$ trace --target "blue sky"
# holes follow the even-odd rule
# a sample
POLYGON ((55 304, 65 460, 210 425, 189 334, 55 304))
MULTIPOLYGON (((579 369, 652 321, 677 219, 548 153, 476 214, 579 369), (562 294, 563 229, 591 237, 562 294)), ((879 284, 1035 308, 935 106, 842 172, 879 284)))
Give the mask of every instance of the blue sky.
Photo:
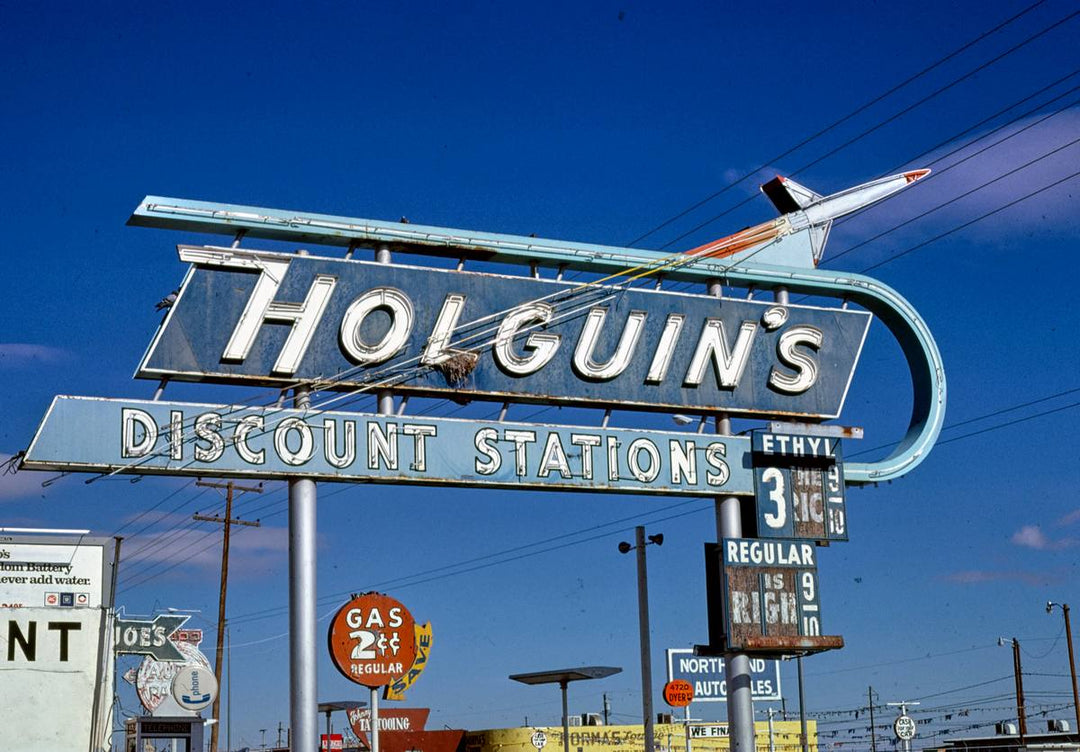
MULTIPOLYGON (((1012 663, 998 636, 1020 638, 1031 703, 1064 704, 1069 693, 1061 615, 1046 616, 1045 600, 1075 601, 1080 520, 1077 403, 1077 169, 1080 157, 1075 5, 1046 3, 747 4, 685 3, 347 3, 4 4, 0 60, 6 103, 0 163, 6 273, 0 276, 0 381, 9 397, 0 422, 0 454, 24 449, 54 394, 149 398, 155 384, 130 378, 160 319, 152 308, 185 274, 174 244, 220 242, 218 238, 124 226, 144 194, 254 205, 624 245, 751 172, 753 176, 640 241, 640 248, 688 248, 775 216, 756 186, 779 172, 826 194, 905 167, 933 166, 935 174, 912 190, 834 227, 823 266, 868 273, 900 291, 926 319, 944 354, 950 407, 940 444, 916 471, 889 486, 854 490, 849 495, 851 541, 819 552, 825 631, 845 636, 846 649, 805 660, 807 710, 820 712, 858 709, 871 684, 882 701, 920 700, 933 729, 1008 719, 1012 663), (964 705, 991 709, 944 720, 964 705), (791 148, 856 112, 796 150, 791 148)), ((319 613, 328 616, 351 590, 384 589, 435 626, 434 657, 408 703, 432 708, 430 726, 477 728, 558 721, 558 692, 515 686, 507 674, 581 664, 623 665, 624 674, 571 692, 573 712, 599 712, 606 691, 619 721, 640 714, 634 565, 615 548, 639 523, 667 537, 649 556, 656 686, 663 683, 663 649, 700 643, 706 630, 702 544, 714 535, 710 503, 612 496, 325 485, 319 489, 319 613)), ((199 609, 210 645, 217 598, 216 531, 188 528, 191 513, 220 511, 220 498, 171 479, 85 481, 71 475, 42 488, 43 476, 28 472, 0 477, 0 518, 6 525, 80 527, 128 536, 118 602, 132 615, 170 607, 199 609)), ((233 645, 233 743, 258 744, 258 731, 288 720, 286 521, 281 483, 241 500, 237 512, 264 522, 235 536, 229 604, 233 645)), ((883 326, 874 324, 841 423, 866 427, 866 449, 898 440, 911 405, 903 358, 883 326)), ((248 395, 237 388, 173 385, 167 399, 229 402, 248 395)), ((318 686, 325 700, 362 696, 323 659, 318 686)), ((858 742, 864 722, 836 715, 837 742, 858 742)), ((785 693, 795 707, 795 674, 784 667, 785 693)), ((719 718, 724 709, 702 705, 694 713, 719 718)), ((122 689, 124 711, 138 707, 134 695, 122 689)))

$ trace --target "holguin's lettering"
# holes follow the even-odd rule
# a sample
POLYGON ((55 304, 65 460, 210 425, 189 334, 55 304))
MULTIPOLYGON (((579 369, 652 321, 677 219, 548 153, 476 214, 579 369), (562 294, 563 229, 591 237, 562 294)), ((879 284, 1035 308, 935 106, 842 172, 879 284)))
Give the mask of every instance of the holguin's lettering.
MULTIPOLYGON (((596 354, 613 306, 595 305, 584 311, 574 344, 564 343, 564 334, 547 330, 552 323, 567 324, 565 309, 542 299, 524 302, 501 313, 483 315, 493 334, 478 339, 470 334, 469 350, 489 350, 498 368, 513 376, 522 377, 537 373, 551 362, 563 346, 572 346, 571 370, 582 381, 605 382, 620 376, 632 362, 647 358, 650 365, 643 382, 654 385, 676 377, 684 388, 700 387, 711 378, 720 389, 731 390, 740 385, 761 331, 775 329, 775 324, 757 320, 728 321, 706 316, 693 332, 682 313, 667 313, 659 338, 646 353, 643 334, 649 312, 634 309, 625 315, 612 352, 602 359, 596 354), (677 347, 684 336, 697 337, 687 362, 675 363, 677 347)), ((392 286, 374 286, 353 297, 337 327, 337 341, 343 355, 356 366, 372 366, 387 362, 405 350, 417 327, 423 325, 427 334, 419 358, 420 366, 438 366, 461 352, 452 345, 470 300, 464 292, 446 293, 434 321, 420 322, 409 294, 392 286), (376 311, 390 323, 381 328, 376 342, 366 338, 365 320, 376 311)), ((215 256, 213 265, 260 271, 257 281, 220 357, 224 363, 242 363, 250 354, 264 323, 290 324, 290 329, 270 370, 277 376, 295 375, 313 340, 331 300, 340 287, 337 276, 315 274, 302 301, 275 301, 291 261, 266 255, 254 263, 242 257, 215 256)), ((823 330, 810 325, 793 323, 778 333, 772 367, 762 375, 771 391, 798 396, 813 387, 819 376, 818 352, 826 341, 823 330)))

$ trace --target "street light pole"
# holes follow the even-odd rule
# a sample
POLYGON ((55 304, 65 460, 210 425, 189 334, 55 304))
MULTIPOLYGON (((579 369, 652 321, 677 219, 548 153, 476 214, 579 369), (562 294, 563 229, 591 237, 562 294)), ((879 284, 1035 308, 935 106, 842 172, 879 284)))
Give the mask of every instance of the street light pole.
POLYGON ((1080 693, 1078 693, 1077 677, 1073 643, 1071 633, 1070 612, 1068 604, 1060 604, 1050 601, 1046 605, 1047 614, 1051 613, 1053 607, 1058 606, 1062 610, 1064 617, 1068 650, 1071 677, 1074 702, 1074 708, 1076 723, 1076 731, 1080 732, 1080 693))
POLYGON ((663 542, 663 534, 650 535, 646 541, 644 526, 636 526, 635 531, 635 544, 632 548, 628 542, 621 542, 618 547, 620 552, 626 554, 633 548, 637 553, 637 571, 641 665, 642 703, 643 723, 645 739, 645 752, 655 752, 655 736, 652 695, 651 655, 648 596, 646 547, 650 542, 661 546, 663 542))

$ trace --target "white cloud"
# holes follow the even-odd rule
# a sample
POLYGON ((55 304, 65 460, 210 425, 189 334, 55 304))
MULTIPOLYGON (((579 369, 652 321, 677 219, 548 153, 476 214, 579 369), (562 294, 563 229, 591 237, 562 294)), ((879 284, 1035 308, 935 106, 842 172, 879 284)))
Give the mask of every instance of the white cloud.
POLYGON ((0 343, 0 369, 10 369, 19 368, 29 365, 52 364, 67 362, 72 360, 72 354, 62 349, 39 344, 23 343, 0 343))
POLYGON ((1057 521, 1058 526, 1064 527, 1080 522, 1080 508, 1072 512, 1065 515, 1057 521))
POLYGON ((1060 577, 1043 572, 1005 571, 977 570, 968 570, 947 574, 941 578, 945 581, 963 585, 1007 581, 1017 581, 1034 586, 1060 581, 1060 577))
MULTIPOLYGON (((220 526, 204 523, 206 527, 189 528, 190 517, 170 515, 156 523, 176 521, 175 529, 137 535, 125 541, 121 554, 121 578, 137 584, 146 576, 153 580, 163 577, 190 577, 194 570, 200 576, 219 572, 221 564, 222 538, 220 526)), ((229 577, 258 576, 283 563, 288 549, 288 532, 285 527, 254 527, 234 528, 230 540, 229 577)))
POLYGON ((1014 545, 1040 550, 1058 550, 1074 546, 1076 541, 1070 538, 1052 539, 1045 535, 1039 525, 1025 525, 1013 534, 1011 541, 1014 545))

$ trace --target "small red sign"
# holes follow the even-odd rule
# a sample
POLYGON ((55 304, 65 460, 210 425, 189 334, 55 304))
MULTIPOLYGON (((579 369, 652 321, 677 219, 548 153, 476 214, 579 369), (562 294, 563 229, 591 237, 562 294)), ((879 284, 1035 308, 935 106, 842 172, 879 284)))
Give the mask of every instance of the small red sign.
POLYGON ((342 734, 321 734, 320 739, 321 744, 320 749, 325 752, 330 751, 339 752, 344 749, 344 739, 342 734))
POLYGON ((354 682, 370 688, 385 686, 404 674, 412 665, 416 655, 415 624, 412 615, 400 602, 386 595, 378 593, 365 593, 345 604, 335 615, 330 624, 328 636, 329 649, 333 663, 344 676, 354 682))
POLYGON ((694 690, 692 684, 685 680, 677 679, 669 682, 664 686, 663 695, 665 702, 672 707, 684 707, 690 704, 694 696, 694 690))

